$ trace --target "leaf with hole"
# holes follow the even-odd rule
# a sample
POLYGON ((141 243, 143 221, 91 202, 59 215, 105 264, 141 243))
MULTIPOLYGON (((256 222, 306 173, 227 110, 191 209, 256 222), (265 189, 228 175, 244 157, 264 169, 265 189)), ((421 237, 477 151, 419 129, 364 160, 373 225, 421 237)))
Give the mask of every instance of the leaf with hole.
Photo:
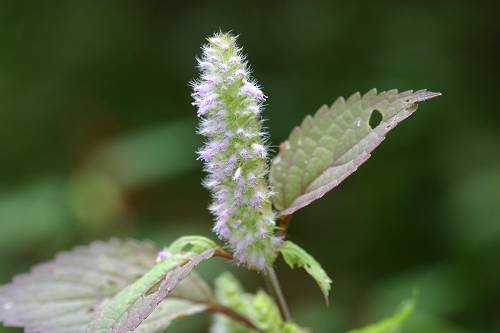
POLYGON ((291 241, 285 241, 281 247, 280 251, 286 263, 292 268, 299 267, 304 268, 309 275, 314 279, 320 288, 327 304, 332 281, 317 261, 303 249, 291 241))
POLYGON ((388 318, 367 326, 360 328, 351 330, 346 333, 393 333, 399 330, 402 325, 411 315, 414 311, 416 304, 417 294, 415 293, 411 299, 407 300, 401 305, 399 310, 392 316, 388 318))
MULTIPOLYGON (((0 287, 0 321, 7 326, 24 327, 26 332, 50 333, 83 333, 98 311, 118 292, 138 279, 155 266, 155 260, 158 250, 152 243, 140 241, 113 239, 105 242, 99 241, 86 246, 78 247, 69 252, 59 254, 53 261, 35 266, 30 273, 17 276, 11 284, 0 287)), ((191 274, 176 289, 174 295, 160 305, 150 317, 140 325, 136 332, 143 333, 151 333, 163 330, 172 319, 173 309, 179 314, 185 315, 204 310, 197 305, 203 300, 209 300, 213 297, 209 286, 195 274, 191 274)))
POLYGON ((274 159, 271 166, 270 181, 273 188, 276 193, 273 203, 282 216, 291 214, 323 196, 338 185, 370 157, 371 152, 384 140, 386 134, 400 122, 412 114, 417 108, 418 103, 438 96, 441 94, 422 90, 414 92, 408 91, 400 93, 396 90, 379 93, 374 89, 362 96, 358 92, 346 100, 341 97, 335 101, 331 107, 322 106, 313 117, 307 116, 301 125, 293 130, 288 140, 280 144, 280 152, 274 159), (378 125, 376 119, 372 119, 374 129, 370 125, 370 118, 376 116, 378 111, 382 117, 378 125))

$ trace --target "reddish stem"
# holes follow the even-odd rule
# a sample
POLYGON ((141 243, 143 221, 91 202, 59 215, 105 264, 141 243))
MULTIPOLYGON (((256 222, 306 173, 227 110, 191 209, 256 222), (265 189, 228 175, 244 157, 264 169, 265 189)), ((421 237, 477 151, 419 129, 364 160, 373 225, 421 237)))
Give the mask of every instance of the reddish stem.
POLYGON ((286 235, 288 227, 293 215, 289 214, 291 215, 286 215, 281 217, 279 223, 279 229, 277 235, 283 237, 283 239, 286 235))
POLYGON ((228 252, 221 248, 217 248, 214 253, 215 258, 216 257, 220 257, 229 260, 233 260, 234 258, 232 254, 228 252))
POLYGON ((209 312, 215 313, 219 313, 225 315, 234 320, 247 327, 248 328, 260 333, 264 333, 263 332, 255 326, 250 320, 237 312, 229 308, 219 305, 215 304, 211 304, 208 309, 209 312))

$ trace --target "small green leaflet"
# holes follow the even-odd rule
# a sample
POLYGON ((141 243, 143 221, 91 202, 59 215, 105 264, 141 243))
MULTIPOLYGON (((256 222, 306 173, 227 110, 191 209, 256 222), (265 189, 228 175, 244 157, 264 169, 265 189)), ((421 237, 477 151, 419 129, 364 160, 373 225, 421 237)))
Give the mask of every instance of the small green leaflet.
MULTIPOLYGON (((284 322, 281 317, 279 309, 271 297, 263 291, 259 291, 255 294, 249 294, 244 291, 239 283, 231 273, 226 272, 216 279, 215 284, 216 296, 217 300, 220 304, 229 308, 246 317, 263 333, 305 333, 305 331, 294 323, 290 322, 284 322)), ((255 332, 226 316, 215 314, 211 332, 224 333, 251 333, 255 332)))
MULTIPOLYGON (((100 241, 59 254, 55 260, 35 266, 30 273, 17 276, 11 284, 0 287, 0 321, 7 326, 24 327, 26 332, 49 333, 84 333, 88 325, 113 296, 149 271, 155 264, 158 248, 149 242, 113 239, 105 242, 100 241)), ((204 303, 212 299, 212 293, 208 285, 195 274, 191 274, 177 287, 172 295, 166 300, 138 327, 134 333, 151 333, 161 331, 167 327, 173 319, 206 310, 204 303)))
POLYGON ((414 311, 416 304, 417 295, 415 292, 411 299, 407 300, 401 304, 400 309, 392 316, 388 318, 373 324, 358 329, 354 329, 345 333, 395 333, 414 311))
POLYGON ((190 247, 189 252, 200 253, 209 249, 213 249, 217 247, 217 244, 208 238, 201 236, 184 236, 179 238, 171 244, 168 248, 168 252, 172 254, 181 253, 179 252, 186 251, 186 247, 190 247))
MULTIPOLYGON (((225 272, 218 277, 215 281, 215 295, 218 303, 231 309, 242 315, 254 315, 252 304, 252 295, 245 293, 237 279, 230 272, 225 272)), ((253 333, 254 331, 227 317, 220 314, 215 314, 213 317, 214 322, 210 331, 212 332, 225 333, 253 333)), ((269 319, 275 321, 281 321, 279 311, 275 306, 271 306, 271 308, 267 310, 269 319)), ((256 325, 253 319, 252 324, 256 325)))
POLYGON ((328 305, 329 299, 328 299, 332 281, 327 274, 316 260, 302 248, 290 241, 285 241, 281 247, 280 251, 285 261, 291 268, 300 267, 304 268, 311 277, 316 281, 322 292, 326 302, 328 305))
MULTIPOLYGON (((160 304, 164 299, 172 293, 179 283, 183 281, 199 263, 212 257, 215 251, 214 247, 198 254, 192 252, 176 254, 172 254, 162 262, 161 262, 139 279, 121 291, 100 309, 97 315, 87 328, 86 333, 124 333, 135 330, 160 304)), ((198 304, 196 311, 194 313, 205 310, 204 304, 198 304)))
POLYGON ((301 125, 293 130, 288 139, 280 145, 280 153, 273 159, 270 175, 270 182, 276 194, 273 203, 282 216, 291 214, 318 199, 337 186, 369 158, 371 153, 384 139, 386 134, 400 122, 410 116, 417 108, 418 103, 441 95, 442 94, 422 90, 414 92, 410 91, 399 93, 396 89, 379 93, 374 89, 362 96, 358 92, 345 100, 342 97, 336 100, 330 108, 326 106, 321 107, 313 117, 307 116, 301 125), (371 115, 377 109, 382 115, 382 122, 372 129, 369 123, 371 115))

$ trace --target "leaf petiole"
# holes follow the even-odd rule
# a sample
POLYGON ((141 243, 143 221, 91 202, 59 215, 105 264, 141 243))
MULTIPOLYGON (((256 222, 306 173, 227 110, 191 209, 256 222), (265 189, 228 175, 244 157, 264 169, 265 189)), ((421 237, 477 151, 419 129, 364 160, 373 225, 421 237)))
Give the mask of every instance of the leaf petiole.
POLYGON ((285 321, 292 321, 291 314, 279 282, 276 272, 272 266, 267 266, 265 272, 264 277, 271 291, 274 296, 284 320, 285 321))

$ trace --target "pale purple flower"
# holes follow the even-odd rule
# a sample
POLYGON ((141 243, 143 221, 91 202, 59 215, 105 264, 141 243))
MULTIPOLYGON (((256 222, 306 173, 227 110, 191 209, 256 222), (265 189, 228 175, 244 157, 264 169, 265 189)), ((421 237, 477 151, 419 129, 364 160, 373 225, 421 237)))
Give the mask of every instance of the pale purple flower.
POLYGON ((246 96, 254 98, 262 101, 266 99, 267 98, 259 88, 255 85, 249 82, 246 82, 241 89, 241 93, 246 96))
POLYGON ((255 143, 253 144, 252 145, 252 149, 254 152, 255 153, 263 159, 265 159, 267 154, 267 150, 266 149, 262 144, 255 143))
POLYGON ((222 73, 223 73, 227 72, 228 68, 228 65, 226 64, 219 64, 218 66, 218 70, 222 73))
POLYGON ((156 262, 159 263, 165 261, 170 255, 169 251, 167 249, 163 249, 159 252, 158 253, 156 258, 156 262))
POLYGON ((209 39, 209 44, 203 47, 203 55, 199 61, 198 68, 202 71, 201 80, 193 84, 193 96, 198 116, 202 117, 198 132, 207 137, 207 142, 198 153, 198 159, 203 160, 205 165, 204 170, 209 174, 202 184, 211 191, 213 200, 209 208, 215 219, 214 232, 232 248, 236 261, 252 268, 263 269, 266 263, 271 263, 275 258, 278 245, 273 236, 275 227, 274 216, 270 199, 270 190, 264 177, 268 172, 266 163, 267 151, 263 141, 259 116, 263 102, 266 98, 263 92, 249 77, 249 71, 240 50, 235 43, 235 38, 227 34, 217 34, 209 39))
POLYGON ((235 73, 235 76, 241 78, 245 78, 247 76, 247 72, 246 71, 242 69, 238 69, 235 73))

